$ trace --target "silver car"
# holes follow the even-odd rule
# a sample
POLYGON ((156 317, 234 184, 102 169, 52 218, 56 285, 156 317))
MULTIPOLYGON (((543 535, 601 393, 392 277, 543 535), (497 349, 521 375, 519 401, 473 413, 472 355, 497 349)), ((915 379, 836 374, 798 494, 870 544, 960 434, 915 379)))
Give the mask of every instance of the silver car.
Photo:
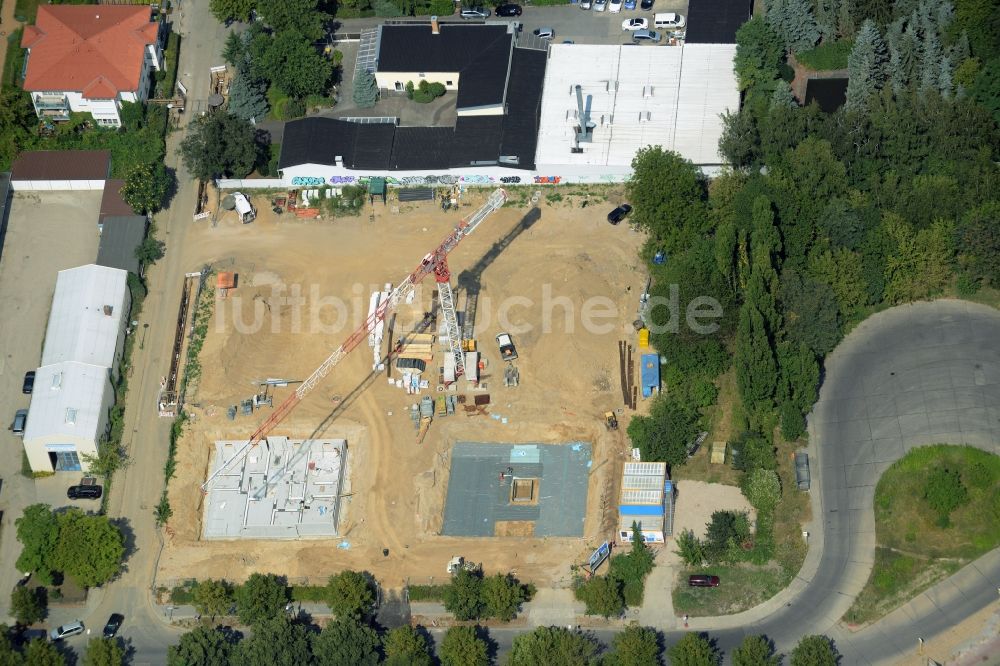
POLYGON ((52 629, 49 635, 52 641, 60 641, 66 638, 83 633, 85 628, 82 622, 77 620, 52 629))
POLYGON ((639 30, 632 33, 632 38, 635 42, 640 43, 644 42, 657 43, 661 42, 661 35, 657 31, 649 30, 639 30))
POLYGON ((607 0, 593 0, 593 11, 598 12, 605 12, 607 5, 607 0))

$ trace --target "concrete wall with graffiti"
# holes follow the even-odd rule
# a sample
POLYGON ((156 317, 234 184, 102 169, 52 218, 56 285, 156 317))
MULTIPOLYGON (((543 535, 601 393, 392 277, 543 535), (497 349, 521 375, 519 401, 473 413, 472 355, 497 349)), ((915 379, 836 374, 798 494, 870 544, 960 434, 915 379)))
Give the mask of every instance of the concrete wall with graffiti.
MULTIPOLYGON (((374 173, 354 172, 342 168, 323 165, 301 165, 284 169, 282 179, 224 179, 217 181, 220 189, 269 189, 285 187, 304 187, 339 186, 365 184, 373 177, 383 177, 391 187, 442 186, 460 185, 466 186, 539 185, 620 183, 626 181, 631 173, 629 168, 573 166, 561 165, 541 166, 535 171, 517 170, 499 167, 478 168, 465 170, 457 169, 437 173, 415 172, 378 172, 374 173)), ((701 169, 709 178, 717 175, 722 169, 717 166, 706 166, 701 169)))

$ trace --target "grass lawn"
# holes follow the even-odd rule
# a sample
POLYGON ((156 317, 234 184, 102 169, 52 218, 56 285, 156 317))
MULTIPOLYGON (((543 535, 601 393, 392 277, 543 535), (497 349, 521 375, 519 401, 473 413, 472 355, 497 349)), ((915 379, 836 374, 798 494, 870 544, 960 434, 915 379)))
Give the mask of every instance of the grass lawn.
POLYGON ((675 613, 679 615, 687 614, 693 617, 715 616, 737 613, 753 607, 769 599, 786 587, 792 578, 782 567, 775 563, 763 566, 745 564, 723 565, 682 569, 672 595, 675 613), (707 574, 719 576, 721 585, 716 588, 692 588, 687 585, 688 576, 693 574, 707 574))
POLYGON ((826 42, 810 50, 795 54, 796 60, 803 65, 815 71, 846 69, 848 57, 853 47, 853 40, 842 40, 833 42, 826 42))
POLYGON ((272 85, 268 89, 266 95, 270 109, 268 114, 268 118, 276 120, 283 120, 285 106, 290 99, 281 91, 277 87, 272 85))
POLYGON ((864 623, 879 618, 981 555, 1000 545, 1000 458, 969 446, 934 445, 913 450, 887 470, 876 487, 875 506, 877 548, 874 568, 866 586, 844 618, 847 622, 864 623), (942 467, 959 472, 970 499, 950 514, 950 527, 939 527, 937 514, 929 507, 924 497, 925 481, 932 470, 942 467))
POLYGON ((35 22, 38 7, 44 0, 16 0, 15 5, 15 18, 20 21, 31 24, 35 22))
POLYGON ((698 451, 686 463, 671 470, 674 480, 692 480, 738 486, 742 473, 728 464, 711 464, 710 459, 712 443, 716 441, 728 442, 738 434, 733 432, 734 411, 742 409, 739 399, 734 370, 731 369, 718 377, 716 381, 719 391, 716 403, 706 410, 707 429, 709 435, 698 451))

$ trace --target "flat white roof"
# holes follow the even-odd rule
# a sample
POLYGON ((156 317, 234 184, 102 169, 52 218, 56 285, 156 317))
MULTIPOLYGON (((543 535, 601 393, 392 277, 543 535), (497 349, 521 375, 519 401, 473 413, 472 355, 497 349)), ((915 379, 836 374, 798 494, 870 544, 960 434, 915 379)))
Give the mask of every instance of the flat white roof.
POLYGON ((128 291, 127 271, 92 264, 59 271, 48 321, 41 365, 72 361, 110 368, 114 363, 114 358, 128 291))
POLYGON ((96 440, 103 409, 110 405, 112 388, 110 383, 109 368, 75 362, 64 362, 43 366, 37 369, 24 437, 26 441, 55 435, 96 440))
POLYGON ((541 109, 541 121, 535 160, 541 170, 548 166, 628 167, 638 149, 651 145, 659 145, 679 153, 696 164, 719 164, 718 143, 723 127, 720 115, 727 110, 738 110, 739 93, 733 67, 735 45, 693 44, 680 46, 572 45, 555 44, 551 46, 545 77, 541 109), (591 122, 595 124, 592 143, 580 143, 583 153, 572 153, 579 113, 575 85, 581 85, 585 108, 589 97, 591 122))

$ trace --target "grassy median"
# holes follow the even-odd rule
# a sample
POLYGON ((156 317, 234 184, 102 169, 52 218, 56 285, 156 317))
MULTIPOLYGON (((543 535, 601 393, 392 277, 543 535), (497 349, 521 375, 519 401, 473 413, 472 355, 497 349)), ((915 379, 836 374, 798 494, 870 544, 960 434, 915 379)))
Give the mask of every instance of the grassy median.
POLYGON ((877 548, 873 571, 865 587, 843 619, 852 623, 864 623, 876 620, 1000 544, 1000 457, 968 446, 935 445, 915 449, 898 461, 884 473, 876 488, 875 505, 877 548))

